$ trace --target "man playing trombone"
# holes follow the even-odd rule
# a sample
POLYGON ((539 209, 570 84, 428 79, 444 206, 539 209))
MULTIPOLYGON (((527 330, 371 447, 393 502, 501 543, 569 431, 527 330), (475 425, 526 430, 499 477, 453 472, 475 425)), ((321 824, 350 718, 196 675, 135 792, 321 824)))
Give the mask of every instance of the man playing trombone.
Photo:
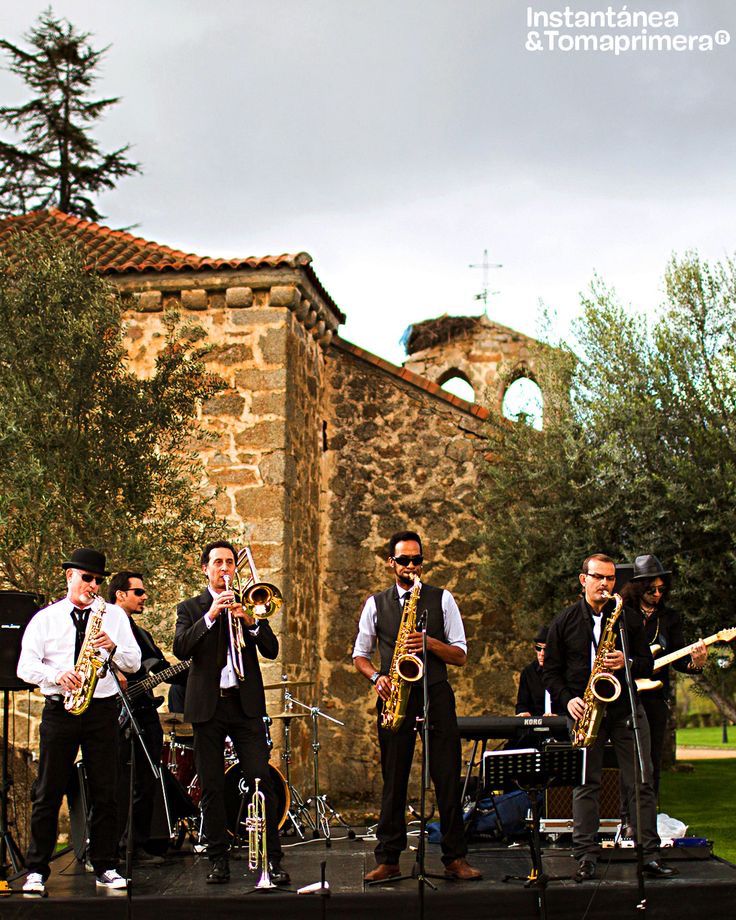
POLYGON ((257 652, 266 658, 276 659, 280 645, 266 619, 256 619, 248 614, 231 586, 235 577, 237 554, 232 544, 226 541, 217 541, 207 545, 202 552, 201 563, 207 584, 203 593, 178 605, 173 652, 181 660, 192 658, 185 699, 184 718, 193 724, 195 763, 202 787, 202 809, 208 856, 212 866, 206 882, 213 884, 229 882, 228 840, 226 826, 224 748, 226 735, 232 740, 247 785, 252 790, 257 776, 266 801, 266 834, 271 880, 277 884, 288 884, 289 876, 281 867, 282 852, 278 832, 277 805, 268 765, 268 750, 263 718, 266 714, 265 697, 257 652))

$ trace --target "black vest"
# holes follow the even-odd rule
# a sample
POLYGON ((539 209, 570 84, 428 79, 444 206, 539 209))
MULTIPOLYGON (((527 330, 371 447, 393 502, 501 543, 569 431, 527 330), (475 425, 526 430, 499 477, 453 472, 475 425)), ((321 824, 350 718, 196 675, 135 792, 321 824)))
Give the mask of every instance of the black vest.
MULTIPOLYGON (((374 595, 377 611, 377 638, 381 664, 380 671, 382 675, 389 673, 397 636, 399 631, 402 615, 402 607, 399 601, 397 588, 395 584, 386 590, 374 595)), ((417 607, 417 618, 426 610, 427 614, 427 635, 446 643, 442 605, 442 589, 423 583, 417 607)), ((427 668, 428 685, 447 680, 447 664, 432 653, 428 653, 427 668)))

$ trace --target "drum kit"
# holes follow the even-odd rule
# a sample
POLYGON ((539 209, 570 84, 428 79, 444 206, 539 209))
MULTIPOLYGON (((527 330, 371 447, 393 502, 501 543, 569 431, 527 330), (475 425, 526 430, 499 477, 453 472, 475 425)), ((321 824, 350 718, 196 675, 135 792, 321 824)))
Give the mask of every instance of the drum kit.
MULTIPOLYGON (((263 685, 266 691, 282 691, 282 711, 264 717, 264 726, 269 752, 273 749, 270 726, 280 723, 283 727, 282 770, 270 762, 269 770, 277 802, 279 828, 283 835, 293 834, 301 840, 324 838, 326 846, 330 846, 332 824, 344 827, 349 837, 356 836, 351 827, 331 805, 328 795, 321 791, 319 783, 320 718, 343 727, 344 723, 326 714, 317 706, 312 706, 292 695, 292 688, 312 686, 313 680, 290 680, 284 675, 281 681, 263 685), (292 720, 307 718, 312 720, 312 794, 305 799, 292 781, 292 720)), ((201 800, 202 791, 194 760, 193 727, 184 721, 181 713, 159 713, 160 723, 166 736, 163 746, 161 764, 168 777, 163 785, 165 798, 176 798, 176 807, 166 808, 170 818, 171 838, 179 847, 187 835, 197 847, 202 828, 201 800), (167 784, 170 792, 172 781, 176 788, 174 796, 167 796, 167 784)), ((246 837, 246 808, 252 793, 242 774, 232 742, 227 738, 224 751, 226 825, 235 846, 246 837)))

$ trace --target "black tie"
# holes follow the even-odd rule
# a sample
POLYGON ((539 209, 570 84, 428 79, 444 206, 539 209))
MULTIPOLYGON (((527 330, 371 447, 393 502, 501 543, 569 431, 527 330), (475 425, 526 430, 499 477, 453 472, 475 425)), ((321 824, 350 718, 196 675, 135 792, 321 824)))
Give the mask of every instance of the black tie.
POLYGON ((78 659, 84 640, 88 618, 89 610, 84 610, 74 607, 71 613, 72 619, 74 623, 76 631, 74 660, 75 664, 78 659))

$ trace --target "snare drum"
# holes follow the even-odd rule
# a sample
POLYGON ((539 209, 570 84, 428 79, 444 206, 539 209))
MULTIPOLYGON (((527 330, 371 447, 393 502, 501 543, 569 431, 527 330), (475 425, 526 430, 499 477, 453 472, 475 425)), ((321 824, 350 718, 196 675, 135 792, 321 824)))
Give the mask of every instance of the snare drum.
POLYGON ((191 785, 196 773, 193 748, 189 745, 174 741, 166 741, 163 745, 161 759, 161 765, 170 772, 186 790, 191 785))
MULTIPOLYGON (((227 832, 234 837, 243 798, 245 794, 245 804, 242 809, 239 836, 244 837, 247 833, 245 822, 247 817, 247 806, 250 801, 252 794, 242 775, 238 762, 226 765, 224 791, 227 832)), ((269 773, 274 789, 277 804, 278 828, 282 827, 286 820, 290 805, 290 793, 284 776, 273 764, 269 764, 269 773)), ((187 790, 194 804, 200 804, 202 794, 199 778, 195 775, 187 790)))

